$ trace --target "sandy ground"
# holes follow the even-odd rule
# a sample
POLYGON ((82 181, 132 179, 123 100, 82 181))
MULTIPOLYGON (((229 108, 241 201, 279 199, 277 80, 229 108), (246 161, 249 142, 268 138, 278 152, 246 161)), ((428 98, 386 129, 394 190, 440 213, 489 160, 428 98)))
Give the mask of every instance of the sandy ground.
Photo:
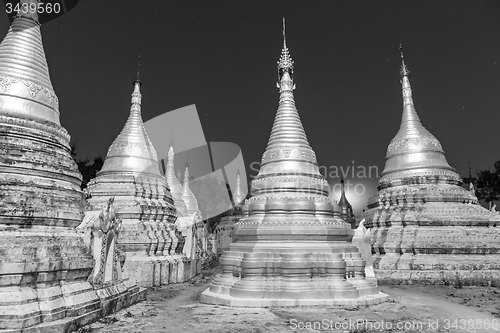
POLYGON ((458 332, 462 333, 485 332, 500 332, 500 288, 470 287, 457 288, 446 286, 380 286, 381 290, 391 296, 389 302, 367 307, 347 307, 343 306, 325 307, 305 307, 235 308, 202 304, 198 301, 200 293, 207 288, 212 277, 218 272, 218 267, 204 272, 188 283, 165 286, 148 290, 148 300, 80 329, 78 333, 143 332, 171 332, 175 333, 206 332, 228 333, 237 332, 253 333, 276 332, 340 332, 357 333, 380 332, 458 332))

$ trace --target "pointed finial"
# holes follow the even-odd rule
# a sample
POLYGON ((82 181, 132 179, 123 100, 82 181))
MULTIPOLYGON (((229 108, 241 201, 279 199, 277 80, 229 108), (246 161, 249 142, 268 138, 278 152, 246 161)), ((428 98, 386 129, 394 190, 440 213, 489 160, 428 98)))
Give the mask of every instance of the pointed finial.
POLYGON ((288 49, 286 45, 285 28, 285 18, 283 18, 283 46, 280 59, 279 58, 278 65, 278 78, 281 79, 281 76, 286 72, 287 72, 291 75, 293 75, 293 61, 289 53, 288 49))
POLYGON ((140 80, 140 65, 141 67, 140 58, 140 54, 138 57, 138 64, 136 77, 133 83, 133 85, 134 85, 138 84, 142 86, 142 82, 140 80))
POLYGON ((471 171, 470 161, 468 161, 469 175, 468 174, 469 178, 469 182, 472 182, 472 178, 471 171))
POLYGON ((283 31, 284 45, 286 45, 286 40, 285 25, 285 19, 283 16, 283 31))
POLYGON ((403 49, 401 44, 400 43, 399 49, 400 49, 402 65, 400 70, 400 74, 402 77, 405 76, 410 76, 410 72, 407 67, 404 61, 403 49))
POLYGON ((37 9, 39 5, 39 0, 20 0, 19 5, 22 9, 17 12, 16 18, 20 18, 22 17, 30 19, 37 23, 39 25, 40 25, 39 20, 36 9, 35 11, 31 10, 31 6, 32 2, 36 7, 33 8, 37 9), (23 9, 26 8, 26 10, 23 9))
POLYGON ((174 128, 172 128, 172 132, 171 139, 169 146, 170 147, 175 147, 174 142, 174 128))

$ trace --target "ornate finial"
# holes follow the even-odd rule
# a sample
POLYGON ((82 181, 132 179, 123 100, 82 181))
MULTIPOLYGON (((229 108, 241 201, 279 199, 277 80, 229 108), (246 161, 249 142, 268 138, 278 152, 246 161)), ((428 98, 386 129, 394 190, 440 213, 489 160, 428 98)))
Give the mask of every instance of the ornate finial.
POLYGON ((469 183, 473 182, 472 181, 472 179, 471 170, 470 161, 468 161, 469 175, 468 174, 469 179, 469 183))
POLYGON ((283 18, 283 48, 281 54, 280 60, 276 63, 278 63, 278 79, 281 80, 281 78, 285 72, 288 72, 291 77, 293 74, 293 61, 289 53, 288 49, 286 45, 285 26, 285 18, 283 18))
POLYGON ((407 67, 404 61, 403 49, 401 43, 399 47, 401 53, 401 57, 402 65, 400 70, 400 74, 402 77, 405 76, 410 76, 410 72, 407 67))
POLYGON ((38 8, 38 0, 20 0, 19 4, 20 8, 16 16, 16 18, 21 18, 21 17, 30 19, 39 24, 39 19, 36 10, 31 10, 32 7, 29 5, 33 4, 36 6, 32 8, 38 8))
POLYGON ((286 45, 286 40, 285 25, 285 19, 283 16, 283 31, 284 45, 286 45))
POLYGON ((142 86, 142 82, 140 80, 140 75, 139 75, 141 63, 140 62, 140 54, 138 57, 138 64, 136 77, 133 83, 133 85, 138 84, 142 86))
POLYGON ((184 177, 183 181, 185 182, 183 183, 189 182, 189 165, 187 161, 186 160, 185 168, 184 177))
POLYGON ((172 127, 172 134, 170 144, 169 143, 169 148, 171 147, 175 147, 174 140, 174 130, 172 127))

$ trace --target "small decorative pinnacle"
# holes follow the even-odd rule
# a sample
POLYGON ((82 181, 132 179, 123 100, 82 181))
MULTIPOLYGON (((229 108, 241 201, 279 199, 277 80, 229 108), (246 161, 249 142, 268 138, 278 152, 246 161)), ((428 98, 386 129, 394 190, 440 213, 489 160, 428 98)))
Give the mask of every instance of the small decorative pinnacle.
POLYGON ((175 148, 174 139, 174 130, 172 127, 172 133, 171 140, 169 145, 169 149, 171 147, 173 147, 175 148))
POLYGON ((37 0, 20 0, 19 5, 22 9, 17 12, 16 18, 21 18, 21 17, 30 19, 39 24, 39 19, 37 13, 37 11, 34 11, 30 10, 30 5, 33 4, 38 8, 38 5, 39 1, 37 0))
POLYGON ((133 83, 133 85, 134 85, 138 84, 142 86, 142 82, 140 80, 140 73, 139 75, 141 63, 140 62, 140 54, 138 57, 138 64, 136 77, 133 83))
POLYGON ((404 58, 402 45, 400 44, 399 48, 401 53, 401 57, 402 65, 400 71, 400 73, 401 77, 406 76, 410 76, 410 72, 407 67, 405 63, 404 62, 404 58))

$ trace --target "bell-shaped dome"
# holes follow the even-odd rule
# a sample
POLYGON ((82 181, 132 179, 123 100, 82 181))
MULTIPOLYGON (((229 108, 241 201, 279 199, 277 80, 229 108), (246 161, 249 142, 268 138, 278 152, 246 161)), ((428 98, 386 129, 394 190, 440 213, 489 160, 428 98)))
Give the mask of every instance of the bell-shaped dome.
POLYGON ((137 176, 142 175, 153 176, 164 179, 160 172, 156 151, 151 142, 145 129, 141 115, 141 100, 142 96, 140 91, 141 83, 137 78, 134 84, 134 90, 132 94, 132 103, 129 116, 122 130, 109 148, 103 167, 97 175, 103 175, 117 173, 130 172, 137 176))
POLYGON ((403 60, 400 73, 402 78, 403 112, 400 128, 396 135, 391 141, 387 149, 385 167, 378 186, 383 188, 387 186, 396 179, 442 176, 459 180, 459 176, 455 173, 455 169, 450 166, 445 158, 445 154, 441 145, 437 138, 433 135, 422 125, 415 108, 412 97, 412 92, 409 79, 409 72, 403 60))
POLYGON ((43 123, 48 121, 60 125, 58 99, 53 90, 43 46, 40 28, 36 14, 20 12, 19 16, 14 20, 0 46, 0 107, 5 115, 34 120, 43 123))

